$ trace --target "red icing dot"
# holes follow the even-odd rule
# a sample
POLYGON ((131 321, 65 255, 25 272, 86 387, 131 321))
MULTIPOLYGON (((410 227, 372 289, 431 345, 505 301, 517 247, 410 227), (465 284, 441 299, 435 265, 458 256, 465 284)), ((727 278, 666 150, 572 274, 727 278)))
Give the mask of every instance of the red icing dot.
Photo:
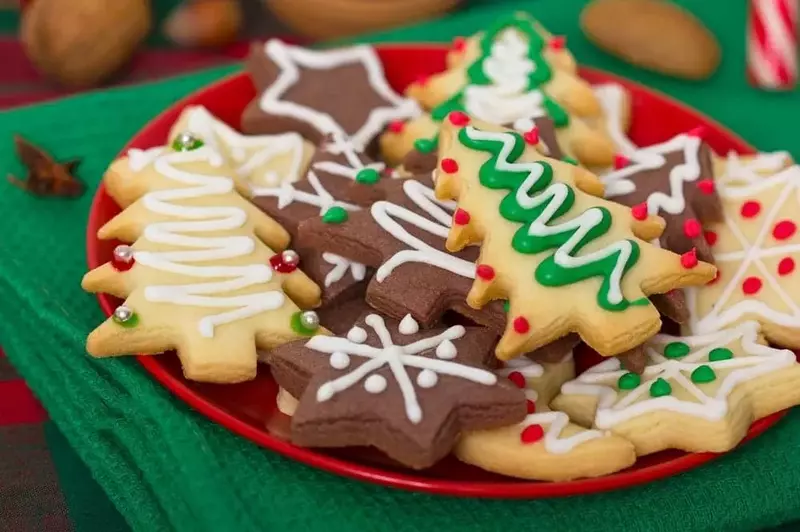
POLYGON ((745 218, 752 218, 758 215, 761 209, 761 206, 759 202, 754 200, 750 200, 743 203, 741 207, 740 212, 741 216, 745 218))
POLYGON ((528 321, 525 317, 520 317, 513 319, 513 328, 516 333, 522 334, 527 333, 530 329, 530 325, 528 321))
POLYGON ((117 256, 112 256, 111 264, 114 269, 121 272, 130 270, 135 263, 135 258, 131 257, 127 260, 123 260, 116 257, 117 256))
POLYGON ((457 52, 461 52, 465 49, 467 42, 464 37, 459 36, 454 38, 452 42, 452 46, 453 50, 457 52))
POLYGON ((495 276, 495 270, 490 266, 485 264, 481 264, 476 267, 476 276, 481 279, 487 281, 492 280, 495 276))
POLYGON ((778 270, 778 274, 782 276, 787 275, 793 272, 795 268, 795 261, 790 257, 785 257, 779 262, 777 272, 778 270))
POLYGON ((699 237, 702 231, 702 227, 700 223, 697 219, 691 218, 685 221, 683 229, 685 236, 692 239, 699 237))
POLYGON ((458 207, 454 214, 453 220, 456 225, 464 225, 468 224, 470 220, 470 216, 468 212, 458 207))
POLYGON ((549 41, 548 45, 551 49, 556 50, 561 50, 565 48, 566 44, 566 36, 553 36, 549 41))
MULTIPOLYGON (((298 263, 295 261, 286 261, 283 253, 279 253, 272 256, 269 260, 270 265, 272 269, 279 273, 290 273, 294 271, 298 268, 298 263)), ((294 257, 298 257, 295 254, 294 257)))
POLYGON ((774 228, 772 233, 774 238, 778 240, 784 240, 789 238, 793 236, 797 229, 797 227, 795 223, 789 220, 782 220, 776 224, 774 228))
POLYGON ((762 287, 762 281, 757 277, 752 276, 745 279, 742 285, 742 290, 745 295, 753 295, 760 291, 762 287))
POLYGON ((622 154, 614 154, 614 168, 618 170, 624 168, 630 164, 630 159, 622 154))
POLYGON ((467 114, 460 111, 451 111, 448 116, 449 121, 454 125, 459 126, 464 126, 470 123, 470 119, 467 114))
POLYGON ((535 145, 539 143, 539 133, 538 128, 534 126, 533 128, 523 134, 523 138, 526 143, 531 145, 535 145))
POLYGON ((704 138, 706 134, 706 127, 701 125, 694 128, 686 132, 686 135, 690 137, 700 138, 704 138))
POLYGON ((508 374, 508 378, 513 384, 519 388, 524 388, 526 385, 526 380, 524 376, 519 371, 515 371, 508 374))
POLYGON ((526 403, 527 409, 527 413, 530 414, 534 414, 536 411, 536 406, 535 402, 531 400, 527 400, 526 403))
POLYGON ((694 268, 698 263, 696 249, 692 248, 691 250, 681 255, 680 260, 681 260, 681 264, 684 268, 689 269, 694 268))
POLYGON ((442 170, 446 173, 454 173, 458 171, 458 166, 457 162, 453 159, 449 158, 446 158, 441 161, 440 166, 442 170))
POLYGON ((631 212, 633 217, 637 220, 645 220, 648 216, 648 211, 646 203, 641 203, 632 207, 631 208, 631 212))
POLYGON ((541 425, 528 425, 521 433, 520 438, 523 443, 527 444, 531 444, 536 442, 540 440, 544 437, 544 431, 541 425))
POLYGON ((400 120, 396 120, 391 122, 388 124, 388 130, 393 133, 401 133, 405 127, 405 122, 404 122, 400 120))
POLYGON ((713 246, 717 242, 718 236, 716 232, 712 231, 707 231, 704 233, 704 237, 709 246, 713 246))
POLYGON ((715 190, 715 184, 713 180, 709 179, 703 179, 698 181, 696 185, 700 192, 704 194, 712 194, 715 190))

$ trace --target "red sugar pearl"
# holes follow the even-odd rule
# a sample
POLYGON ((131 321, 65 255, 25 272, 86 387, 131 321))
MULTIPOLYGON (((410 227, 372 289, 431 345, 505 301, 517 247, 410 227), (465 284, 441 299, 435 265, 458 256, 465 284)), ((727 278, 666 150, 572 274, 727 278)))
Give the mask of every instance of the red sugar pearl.
POLYGON ((523 334, 527 333, 530 329, 530 325, 528 321, 525 317, 519 316, 521 317, 516 317, 513 321, 513 330, 519 334, 523 334))
POLYGON ((759 292, 762 287, 762 281, 757 277, 752 276, 745 279, 742 285, 742 290, 745 295, 753 295, 759 292))
POLYGON ((778 240, 785 240, 791 237, 796 233, 797 227, 795 223, 790 220, 782 220, 775 225, 772 232, 774 238, 778 240))
POLYGON ((553 36, 549 41, 548 45, 551 49, 556 50, 561 50, 565 48, 566 44, 566 36, 553 36))
POLYGON ((624 168, 630 164, 630 159, 622 154, 614 154, 614 160, 613 164, 615 169, 618 170, 624 168))
POLYGON ((698 181, 696 185, 700 192, 708 195, 712 194, 715 190, 715 184, 713 180, 709 179, 705 179, 698 181))
POLYGON ((741 207, 740 212, 741 216, 745 218, 752 218, 756 216, 760 213, 761 209, 761 205, 758 201, 750 200, 743 203, 741 207))
POLYGON ((476 276, 481 279, 487 281, 492 280, 495 276, 495 272, 494 268, 489 265, 481 264, 476 267, 476 276))
POLYGON ((648 211, 646 203, 641 203, 631 207, 631 212, 634 219, 639 220, 645 220, 648 216, 648 211))
POLYGON ((509 373, 508 378, 513 384, 519 388, 526 388, 526 380, 523 374, 517 371, 509 373))
POLYGON ((680 260, 681 264, 684 268, 689 269, 694 268, 698 263, 696 249, 692 248, 691 250, 681 255, 680 260))
POLYGON ((714 246, 717 241, 718 237, 717 233, 713 231, 707 231, 704 233, 704 237, 709 246, 714 246))
POLYGON ((789 274, 793 272, 795 268, 795 261, 790 257, 785 257, 779 262, 778 266, 777 271, 779 275, 784 276, 789 274))
POLYGON ((699 237, 702 232, 702 227, 700 223, 697 219, 691 218, 684 221, 683 231, 686 237, 693 239, 699 237))
POLYGON ((534 414, 536 411, 536 406, 535 402, 529 399, 526 402, 527 409, 527 413, 530 414, 534 414))
POLYGON ((523 138, 526 143, 531 145, 535 145, 539 143, 539 133, 538 128, 534 126, 533 128, 523 134, 523 138))
POLYGON ((459 36, 454 38, 452 42, 452 46, 453 50, 457 52, 461 52, 465 49, 467 42, 464 37, 459 36))
POLYGON ((396 120, 391 122, 388 124, 388 130, 393 133, 401 133, 405 127, 405 122, 404 122, 400 120, 396 120))
POLYGON ((470 216, 468 212, 458 207, 454 213, 454 217, 453 218, 454 224, 459 225, 464 225, 468 224, 470 220, 470 216))
POLYGON ((535 425, 529 425, 521 432, 520 437, 522 443, 529 444, 535 443, 540 440, 544 437, 544 431, 541 425, 535 425))
POLYGON ((451 111, 448 116, 449 121, 454 125, 459 126, 466 126, 470 121, 470 117, 466 113, 459 111, 451 111))
POLYGON ((459 167, 457 162, 451 158, 446 158, 441 161, 440 166, 443 172, 451 174, 457 172, 459 167))

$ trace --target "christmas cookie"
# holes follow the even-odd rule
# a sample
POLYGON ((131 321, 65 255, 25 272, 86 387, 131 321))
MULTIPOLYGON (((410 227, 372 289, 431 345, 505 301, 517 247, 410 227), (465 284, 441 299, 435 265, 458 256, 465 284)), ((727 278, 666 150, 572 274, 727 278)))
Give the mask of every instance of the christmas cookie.
POLYGON ((661 247, 682 254, 695 250, 699 259, 708 262, 714 262, 711 249, 704 235, 704 225, 722 221, 722 208, 713 177, 712 152, 696 131, 678 135, 663 143, 640 149, 628 156, 620 155, 616 165, 617 169, 602 176, 606 197, 633 209, 634 216, 657 215, 665 218, 666 228, 660 239, 661 247))
POLYGON ((798 217, 800 186, 800 167, 792 166, 770 177, 764 177, 750 185, 718 185, 718 191, 723 204, 724 222, 706 227, 706 237, 711 244, 719 274, 712 283, 685 291, 691 315, 689 330, 694 334, 705 334, 723 329, 745 320, 754 320, 761 323, 763 334, 772 342, 783 347, 800 348, 800 278, 796 263, 800 260, 800 235, 798 231, 798 217))
POLYGON ((724 157, 715 156, 714 161, 714 171, 717 181, 722 184, 753 184, 765 177, 769 177, 787 168, 793 164, 791 156, 786 152, 759 153, 754 155, 741 155, 731 151, 724 157))
MULTIPOLYGON (((587 165, 603 166, 613 161, 614 149, 612 142, 602 131, 592 129, 587 122, 602 118, 602 110, 589 85, 574 74, 554 67, 548 61, 546 53, 549 47, 563 48, 563 39, 544 39, 536 30, 530 18, 521 14, 514 14, 499 20, 480 37, 475 56, 457 66, 409 87, 407 93, 418 99, 431 110, 430 119, 439 123, 452 111, 461 111, 477 119, 515 128, 521 132, 528 132, 534 127, 533 118, 544 116, 551 118, 557 129, 558 142, 565 152, 587 165)), ((390 161, 405 155, 419 137, 413 136, 419 128, 415 123, 397 132, 392 128, 382 137, 382 150, 390 161)), ((428 137, 420 139, 423 143, 436 145, 436 131, 428 137)))
POLYGON ((564 481, 579 478, 603 476, 630 466, 637 460, 633 445, 625 439, 604 431, 586 429, 572 422, 564 412, 552 410, 547 406, 564 382, 574 377, 574 366, 571 355, 564 360, 550 364, 538 364, 524 357, 508 361, 505 367, 495 372, 524 390, 527 400, 528 415, 521 423, 496 429, 468 432, 462 435, 455 449, 456 456, 464 462, 504 475, 528 479, 550 481, 564 481))
POLYGON ((363 151, 391 121, 408 119, 419 114, 419 108, 415 102, 401 97, 392 90, 385 78, 382 66, 374 50, 368 46, 357 46, 339 49, 317 51, 289 45, 273 39, 262 45, 254 45, 247 63, 259 93, 246 109, 242 118, 242 128, 246 133, 258 134, 297 131, 313 142, 320 142, 326 134, 347 140, 356 151, 363 151))
POLYGON ((521 390, 505 379, 499 379, 486 365, 491 364, 495 335, 486 329, 460 326, 422 331, 410 315, 399 321, 387 319, 376 313, 367 313, 356 321, 344 336, 321 336, 286 344, 271 351, 268 358, 277 382, 291 395, 300 399, 292 419, 291 440, 299 446, 317 447, 374 446, 404 465, 414 468, 424 468, 432 465, 450 452, 461 431, 498 427, 521 421, 526 415, 525 397, 521 390))
POLYGON ((709 281, 716 274, 714 266, 699 261, 693 252, 681 256, 648 243, 664 230, 663 219, 646 213, 642 216, 624 206, 593 196, 603 191, 596 177, 580 167, 542 157, 519 133, 482 123, 458 126, 447 121, 442 131, 442 147, 439 167, 435 175, 437 197, 458 199, 458 207, 447 241, 447 248, 454 252, 473 244, 482 244, 476 271, 487 273, 477 276, 467 297, 467 304, 477 309, 496 299, 510 300, 509 320, 495 354, 504 361, 532 350, 570 332, 577 332, 587 344, 604 356, 614 356, 630 350, 658 332, 662 320, 646 296, 709 281))
POLYGON ((284 133, 273 135, 243 135, 211 114, 204 106, 189 106, 184 110, 172 129, 169 138, 171 142, 180 142, 179 135, 190 134, 221 154, 226 164, 236 170, 237 181, 243 180, 245 186, 236 187, 246 195, 250 195, 249 187, 276 187, 285 182, 290 183, 298 180, 304 176, 315 147, 296 133, 284 133))
POLYGON ((757 322, 744 322, 732 328, 700 336, 678 337, 659 334, 647 343, 648 363, 642 376, 623 371, 616 359, 605 360, 564 385, 552 406, 569 413, 578 422, 614 432, 635 444, 637 454, 644 455, 671 448, 695 452, 722 452, 731 449, 741 441, 753 421, 800 403, 800 369, 792 352, 768 347, 761 340, 757 322))
POLYGON ((126 300, 107 320, 88 336, 87 351, 97 357, 127 354, 154 354, 176 349, 187 379, 209 382, 230 383, 252 379, 256 376, 257 348, 267 348, 312 334, 319 328, 315 313, 300 311, 319 303, 319 288, 295 266, 288 268, 287 250, 277 256, 273 250, 285 246, 289 234, 234 190, 233 169, 222 164, 221 155, 193 139, 184 145, 146 150, 130 150, 127 156, 113 163, 103 180, 125 209, 100 229, 97 237, 132 243, 115 248, 113 260, 86 274, 81 285, 89 292, 104 292, 126 300), (286 267, 277 268, 275 258, 279 256, 286 267))

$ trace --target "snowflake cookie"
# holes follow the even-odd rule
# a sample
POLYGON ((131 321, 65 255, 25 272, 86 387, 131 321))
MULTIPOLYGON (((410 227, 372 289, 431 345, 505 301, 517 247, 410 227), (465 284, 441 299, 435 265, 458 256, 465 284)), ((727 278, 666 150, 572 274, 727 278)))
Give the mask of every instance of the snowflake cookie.
POLYGON ((646 344, 648 362, 642 376, 622 370, 617 360, 609 359, 589 369, 575 379, 564 384, 553 406, 570 414, 572 418, 583 424, 610 431, 631 441, 635 445, 638 456, 672 448, 695 452, 720 452, 729 450, 739 443, 755 420, 800 403, 800 368, 793 352, 768 347, 760 336, 758 323, 749 321, 728 329, 704 335, 680 337, 659 334, 646 344))
POLYGON ((561 481, 606 475, 632 465, 636 458, 633 445, 625 439, 604 431, 588 429, 572 422, 565 412, 550 409, 548 404, 564 382, 574 377, 572 355, 557 363, 539 364, 523 356, 507 362, 504 367, 496 372, 524 390, 527 400, 528 415, 521 423, 496 429, 465 432, 455 449, 456 457, 465 462, 504 475, 534 480, 561 481))
POLYGON ((397 322, 369 311, 358 319, 344 336, 317 335, 308 340, 292 342, 273 349, 267 356, 278 384, 299 401, 292 419, 291 439, 298 445, 312 447, 374 446, 404 465, 414 468, 429 467, 449 453, 461 431, 498 427, 521 421, 526 416, 525 395, 509 381, 497 377, 487 366, 493 361, 492 350, 496 336, 486 329, 459 326, 423 331, 410 315, 397 322))

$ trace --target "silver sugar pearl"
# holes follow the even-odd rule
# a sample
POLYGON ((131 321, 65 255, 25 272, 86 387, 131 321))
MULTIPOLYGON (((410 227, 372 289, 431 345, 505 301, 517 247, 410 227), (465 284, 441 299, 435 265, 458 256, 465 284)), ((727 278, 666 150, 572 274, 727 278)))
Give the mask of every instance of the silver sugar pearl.
POLYGON ((293 250, 286 250, 282 252, 281 259, 284 264, 296 266, 299 264, 300 258, 297 252, 293 250))
POLYGON ((176 140, 179 144, 186 146, 190 146, 194 144, 197 140, 195 136, 191 133, 187 132, 184 132, 179 134, 176 140))
POLYGON ((129 307, 122 305, 115 309, 114 314, 114 319, 120 322, 125 322, 132 318, 133 312, 129 307))
POLYGON ((300 316, 300 322, 304 328, 311 330, 317 329, 319 327, 320 323, 319 317, 317 313, 313 311, 303 311, 300 316))
POLYGON ((116 260, 123 262, 130 262, 133 257, 133 250, 130 246, 126 245, 119 245, 114 249, 113 253, 116 260))

